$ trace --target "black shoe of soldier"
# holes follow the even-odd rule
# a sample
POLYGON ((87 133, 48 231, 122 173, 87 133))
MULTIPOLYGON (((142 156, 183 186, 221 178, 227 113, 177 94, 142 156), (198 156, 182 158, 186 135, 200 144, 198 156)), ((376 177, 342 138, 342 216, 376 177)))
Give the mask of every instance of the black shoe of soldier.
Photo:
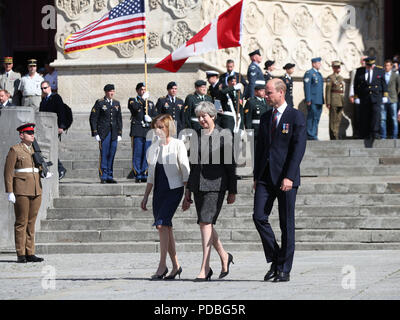
POLYGON ((29 262, 40 262, 44 261, 44 259, 36 256, 34 255, 27 255, 26 257, 26 261, 29 262))
POLYGON ((17 263, 27 263, 26 256, 24 255, 22 256, 17 256, 17 263))

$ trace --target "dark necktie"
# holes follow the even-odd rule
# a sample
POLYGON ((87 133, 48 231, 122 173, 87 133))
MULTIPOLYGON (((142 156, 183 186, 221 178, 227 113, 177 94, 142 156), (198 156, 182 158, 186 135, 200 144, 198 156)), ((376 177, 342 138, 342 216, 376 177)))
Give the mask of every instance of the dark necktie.
POLYGON ((369 70, 368 73, 368 81, 367 79, 368 83, 371 83, 371 70, 369 70))
POLYGON ((278 110, 276 109, 274 109, 272 116, 272 124, 271 131, 272 137, 274 133, 277 126, 278 114, 278 110))

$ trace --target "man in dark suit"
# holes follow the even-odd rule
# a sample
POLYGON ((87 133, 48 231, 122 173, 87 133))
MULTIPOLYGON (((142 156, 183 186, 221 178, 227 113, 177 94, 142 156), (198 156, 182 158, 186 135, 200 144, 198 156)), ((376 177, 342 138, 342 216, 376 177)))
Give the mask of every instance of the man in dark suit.
POLYGON ((224 89, 229 86, 228 85, 228 77, 233 75, 236 79, 237 84, 238 83, 242 83, 244 87, 244 92, 246 92, 247 86, 247 81, 243 78, 245 77, 239 77, 239 73, 234 71, 235 64, 233 59, 228 59, 226 62, 226 68, 227 72, 226 72, 219 77, 219 83, 222 84, 222 89, 224 89))
POLYGON ((254 172, 254 182, 255 194, 253 220, 261 238, 267 262, 272 262, 271 268, 264 277, 265 282, 272 279, 276 282, 289 281, 292 266, 295 247, 295 202, 298 188, 300 184, 300 164, 305 153, 307 136, 305 118, 303 114, 296 109, 287 106, 285 99, 286 87, 282 79, 273 79, 266 84, 266 96, 268 103, 273 109, 265 113, 260 120, 260 125, 256 148, 256 152, 254 172), (280 248, 278 244, 268 219, 276 198, 278 198, 278 205, 280 225, 282 235, 280 248))
POLYGON ((114 159, 117 148, 118 142, 122 140, 122 116, 120 102, 113 99, 115 94, 115 85, 109 84, 104 87, 105 97, 102 99, 97 100, 91 111, 90 118, 89 117, 92 135, 99 142, 100 154, 100 165, 99 172, 101 183, 117 183, 113 178, 113 167, 114 159))
POLYGON ((381 104, 389 103, 388 96, 388 88, 385 79, 385 73, 383 69, 375 65, 375 57, 369 57, 365 59, 366 65, 367 66, 357 69, 354 81, 354 103, 361 106, 360 121, 361 128, 360 129, 361 137, 368 139, 380 139, 381 104))
POLYGON ((14 104, 9 101, 10 97, 10 95, 7 90, 1 89, 0 90, 0 109, 10 107, 15 106, 14 104))
MULTIPOLYGON (((58 132, 59 139, 61 142, 61 135, 67 128, 66 122, 67 122, 66 116, 64 110, 64 104, 62 99, 60 95, 56 93, 52 93, 51 85, 48 81, 44 81, 41 83, 42 99, 39 110, 41 112, 51 112, 57 114, 58 132)), ((59 159, 58 160, 58 166, 59 180, 61 180, 65 175, 67 171, 59 159)))

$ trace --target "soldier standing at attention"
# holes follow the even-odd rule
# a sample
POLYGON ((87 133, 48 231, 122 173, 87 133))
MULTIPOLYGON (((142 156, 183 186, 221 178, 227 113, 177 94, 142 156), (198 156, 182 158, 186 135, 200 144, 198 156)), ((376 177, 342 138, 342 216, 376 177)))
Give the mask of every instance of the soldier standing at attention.
POLYGON ((206 82, 202 80, 195 81, 195 93, 188 95, 185 100, 185 119, 186 127, 197 131, 201 129, 198 119, 195 114, 195 109, 200 102, 204 101, 213 102, 211 97, 207 95, 207 91, 206 82))
POLYGON ((132 175, 129 175, 129 179, 133 175, 136 183, 147 182, 148 172, 148 164, 146 158, 146 153, 151 144, 151 140, 146 140, 147 133, 149 133, 152 120, 157 114, 156 108, 153 102, 148 100, 149 96, 149 92, 147 92, 145 83, 139 82, 136 87, 137 97, 128 99, 128 108, 131 113, 131 128, 130 133, 132 144, 132 175), (146 108, 146 99, 147 101, 147 111, 146 108))
POLYGON ((41 262, 45 259, 35 256, 35 223, 41 205, 42 193, 42 188, 39 171, 34 162, 33 157, 34 151, 32 145, 34 138, 34 132, 35 124, 29 123, 17 128, 21 141, 20 143, 11 147, 6 159, 4 170, 5 191, 8 193, 8 200, 14 204, 15 219, 15 223, 14 227, 17 258, 17 263, 36 262, 41 262))
POLYGON ((312 66, 313 68, 306 72, 303 79, 304 84, 305 100, 307 107, 307 136, 308 140, 318 140, 318 127, 320 119, 322 112, 322 107, 324 103, 323 88, 323 78, 319 70, 321 66, 321 60, 323 60, 320 57, 312 59, 312 66))
POLYGON ((9 92, 12 103, 16 106, 20 106, 20 98, 18 90, 19 84, 21 80, 21 74, 12 70, 13 66, 13 57, 4 57, 4 72, 0 76, 0 88, 9 92))
POLYGON ((251 61, 252 61, 248 68, 247 77, 249 84, 247 88, 247 91, 245 95, 247 99, 253 97, 254 97, 254 93, 255 83, 258 80, 264 80, 264 76, 260 66, 262 59, 260 51, 257 49, 249 54, 251 61))
POLYGON ((176 83, 172 81, 168 83, 167 88, 168 93, 167 96, 159 98, 156 104, 156 109, 158 114, 170 114, 174 120, 176 126, 177 132, 178 137, 180 132, 184 127, 184 101, 177 97, 177 92, 178 88, 176 83))
POLYGON ((289 107, 294 107, 293 96, 293 82, 292 75, 294 72, 295 64, 288 63, 282 68, 286 71, 285 75, 280 78, 285 84, 287 88, 285 97, 285 101, 286 101, 289 107))
POLYGON ((35 112, 39 111, 41 99, 41 84, 44 80, 42 76, 37 73, 37 60, 31 58, 28 62, 28 67, 29 73, 22 78, 19 85, 18 90, 22 91, 22 106, 29 106, 34 108, 35 112))
POLYGON ((272 73, 275 69, 275 61, 267 60, 269 61, 266 61, 264 69, 266 71, 264 75, 265 82, 267 83, 268 81, 273 79, 272 73))
POLYGON ((207 80, 210 85, 208 90, 207 93, 210 97, 211 96, 213 102, 220 99, 220 90, 221 90, 223 86, 222 85, 219 81, 219 76, 218 72, 214 71, 206 71, 207 80))
POLYGON ((113 166, 115 154, 117 149, 118 141, 122 141, 122 120, 121 107, 119 101, 113 99, 115 94, 115 88, 113 84, 109 84, 104 87, 105 97, 102 99, 97 100, 90 114, 90 124, 93 137, 99 142, 100 152, 100 165, 99 172, 101 183, 117 183, 113 178, 113 166))
POLYGON ((342 62, 338 61, 332 62, 333 74, 327 77, 326 92, 326 104, 329 111, 329 132, 331 140, 339 140, 339 130, 341 121, 343 116, 344 100, 344 85, 345 87, 344 78, 340 74, 342 62))

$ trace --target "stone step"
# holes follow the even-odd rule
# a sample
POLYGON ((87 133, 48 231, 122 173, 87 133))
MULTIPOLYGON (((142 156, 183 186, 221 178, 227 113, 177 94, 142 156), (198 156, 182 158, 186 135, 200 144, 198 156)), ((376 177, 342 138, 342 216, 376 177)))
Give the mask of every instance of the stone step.
MULTIPOLYGON (((398 218, 400 210, 400 205, 396 206, 390 206, 386 205, 378 206, 304 206, 296 205, 295 217, 322 217, 333 218, 340 217, 391 218, 398 218)), ((47 216, 47 220, 74 219, 130 219, 147 218, 152 217, 152 210, 144 211, 138 208, 58 208, 56 209, 48 209, 47 216)), ((229 217, 234 218, 251 218, 253 214, 253 206, 223 206, 220 215, 221 219, 229 217)), ((187 211, 183 212, 179 207, 175 214, 174 218, 197 218, 196 212, 194 206, 187 211)), ((277 207, 275 204, 270 217, 274 217, 278 215, 277 207)))
MULTIPOLYGON (((155 219, 149 217, 147 218, 125 219, 77 219, 47 220, 41 221, 41 231, 57 231, 66 230, 70 231, 87 230, 95 230, 99 231, 106 230, 131 231, 150 231, 155 227, 151 227, 155 219)), ((393 218, 359 217, 297 217, 296 222, 296 230, 305 229, 311 230, 314 229, 355 229, 388 230, 400 229, 400 217, 393 218)), ((232 229, 230 230, 243 229, 255 230, 254 222, 251 216, 247 218, 227 218, 225 217, 218 219, 218 228, 221 230, 232 229)), ((197 217, 185 218, 175 217, 173 221, 174 230, 182 230, 193 229, 197 224, 197 217)), ((279 228, 279 220, 277 216, 273 216, 269 220, 273 228, 279 228)))
MULTIPOLYGON (((80 231, 37 231, 35 237, 37 243, 43 243, 100 242, 114 242, 139 241, 143 242, 159 240, 158 232, 155 229, 152 231, 135 230, 123 231, 110 230, 80 231)), ((314 229, 310 230, 296 230, 296 241, 299 242, 387 242, 400 242, 400 230, 369 230, 349 229, 345 230, 337 229, 331 229, 327 230, 323 229, 314 229)), ((238 229, 232 230, 228 230, 218 229, 218 235, 222 242, 226 241, 243 242, 254 242, 260 240, 259 234, 254 230, 242 230, 238 229)), ((177 242, 181 241, 190 242, 201 242, 201 235, 198 227, 191 230, 174 230, 174 236, 177 242)), ((280 230, 275 230, 276 237, 280 239, 280 230)))
MULTIPOLYGON (((83 254, 106 253, 159 253, 159 242, 154 242, 90 242, 86 243, 36 243, 36 252, 41 255, 46 254, 83 254)), ((386 243, 373 243, 351 242, 296 242, 296 251, 329 250, 397 250, 400 246, 400 242, 386 243)), ((224 241, 223 245, 226 250, 234 255, 234 252, 241 252, 245 251, 254 252, 254 251, 263 252, 261 241, 240 243, 236 242, 230 242, 224 241)), ((196 243, 181 242, 177 242, 175 246, 179 257, 183 252, 198 252, 201 260, 202 247, 200 242, 196 243)))
MULTIPOLYGON (((391 194, 398 193, 400 189, 400 183, 387 183, 384 182, 380 183, 305 183, 299 189, 298 194, 345 194, 349 193, 366 194, 391 194)), ((82 183, 60 184, 59 189, 60 197, 83 196, 105 196, 138 195, 143 195, 145 191, 146 185, 145 183, 135 183, 131 180, 130 182, 124 182, 117 184, 86 184, 82 183)), ((240 180, 238 183, 238 193, 253 195, 253 185, 251 180, 240 180)))
POLYGON ((379 164, 384 165, 400 165, 400 157, 382 157, 384 158, 379 158, 379 164))
MULTIPOLYGON (((396 205, 400 205, 400 198, 398 194, 327 194, 305 195, 301 194, 297 196, 296 205, 310 205, 315 206, 323 204, 327 206, 340 204, 343 206, 365 206, 396 205)), ((54 208, 123 208, 134 207, 139 208, 142 198, 141 196, 105 196, 99 197, 88 196, 84 197, 69 197, 53 199, 54 208)), ((253 206, 253 197, 238 194, 236 198, 236 201, 234 205, 246 206, 244 205, 253 206)), ((149 198, 149 205, 151 205, 152 200, 149 198)))

